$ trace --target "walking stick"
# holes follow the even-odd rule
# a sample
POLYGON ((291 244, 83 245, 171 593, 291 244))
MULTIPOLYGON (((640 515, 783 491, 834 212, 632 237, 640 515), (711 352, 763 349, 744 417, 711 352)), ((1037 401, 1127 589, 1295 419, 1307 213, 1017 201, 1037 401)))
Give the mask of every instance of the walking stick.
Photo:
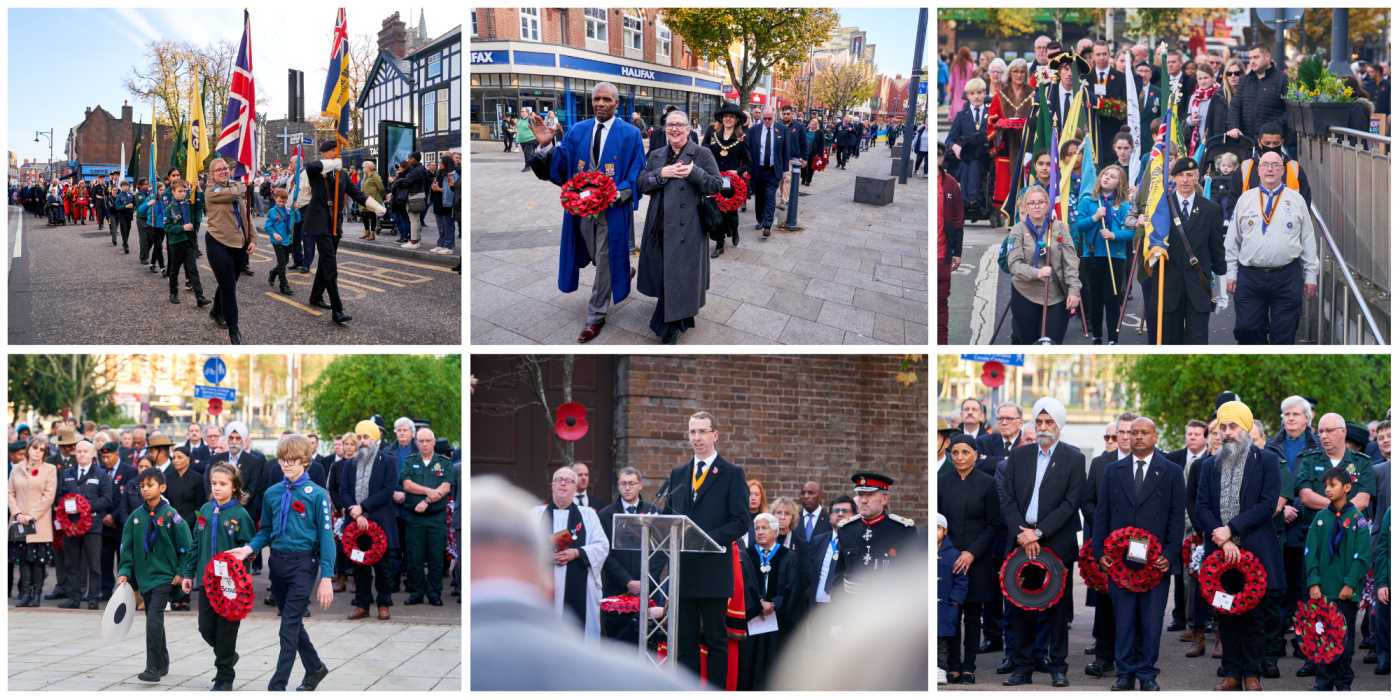
POLYGON ((1131 282, 1135 277, 1137 267, 1139 259, 1136 249, 1135 243, 1132 252, 1132 259, 1130 265, 1129 277, 1125 281, 1125 290, 1124 297, 1120 304, 1120 312, 1117 324, 1121 328, 1126 312, 1127 304, 1131 299, 1132 289, 1131 282))
POLYGON ((1054 345, 1053 341, 1047 336, 1048 298, 1050 291, 1050 278, 1046 277, 1044 281, 1044 291, 1042 299, 1042 316, 1040 330, 1040 337, 1035 343, 1039 345, 1054 345))
POLYGON ((1001 328, 1008 315, 1010 315, 1012 304, 1009 299, 1005 308, 995 326, 992 338, 994 340, 999 334, 1001 328))
MULTIPOLYGON (((1108 239, 1103 239, 1106 251, 1106 255, 1112 288, 1113 294, 1116 298, 1118 291, 1114 269, 1112 262, 1111 252, 1111 248, 1108 243, 1108 239)), ((1107 226, 1102 226, 1102 231, 1108 231, 1107 226)))

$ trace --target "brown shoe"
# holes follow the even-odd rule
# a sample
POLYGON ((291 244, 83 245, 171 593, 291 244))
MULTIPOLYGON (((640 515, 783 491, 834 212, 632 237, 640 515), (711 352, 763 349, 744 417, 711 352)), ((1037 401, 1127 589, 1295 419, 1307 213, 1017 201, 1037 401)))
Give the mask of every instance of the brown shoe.
POLYGON ((600 333, 602 328, 607 321, 603 320, 595 324, 589 324, 584 327, 577 338, 578 344, 585 344, 596 338, 600 333))
POLYGON ((1262 686, 1258 677, 1245 677, 1243 685, 1245 691, 1262 691, 1262 686))
POLYGON ((1214 643, 1212 647, 1211 656, 1212 659, 1218 659, 1222 658, 1222 647, 1219 632, 1217 631, 1214 636, 1214 643))
POLYGON ((365 608, 356 607, 346 618, 350 620, 360 620, 368 617, 368 610, 365 608))
POLYGON ((1192 645, 1191 649, 1184 655, 1189 658, 1196 658, 1205 655, 1204 631, 1196 631, 1191 641, 1192 645))
POLYGON ((342 575, 335 578, 333 582, 333 592, 344 592, 347 586, 345 577, 342 575))
POLYGON ((389 620, 390 616, 389 607, 380 606, 378 609, 378 620, 389 620))
POLYGON ((1242 689, 1239 679, 1231 676, 1222 679, 1215 688, 1216 691, 1234 691, 1242 689))
POLYGON ((1180 634, 1179 640, 1183 642, 1190 642, 1194 641, 1195 637, 1196 631, 1188 628, 1180 634))

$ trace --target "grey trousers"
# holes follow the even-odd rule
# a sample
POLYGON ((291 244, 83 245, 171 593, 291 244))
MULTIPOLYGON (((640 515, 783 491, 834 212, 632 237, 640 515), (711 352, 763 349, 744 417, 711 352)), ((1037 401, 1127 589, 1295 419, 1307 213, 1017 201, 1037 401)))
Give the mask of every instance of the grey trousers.
POLYGON ((579 222, 579 229, 595 268, 595 276, 592 292, 588 305, 586 324, 591 325, 604 321, 611 302, 611 287, 607 220, 601 217, 597 219, 585 219, 579 222))

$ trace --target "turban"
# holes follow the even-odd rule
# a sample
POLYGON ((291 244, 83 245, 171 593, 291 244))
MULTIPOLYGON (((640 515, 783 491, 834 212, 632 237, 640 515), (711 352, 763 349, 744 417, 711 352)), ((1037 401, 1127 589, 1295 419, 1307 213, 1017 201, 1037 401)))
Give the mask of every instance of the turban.
POLYGON ((367 435, 373 440, 378 441, 381 435, 379 427, 370 420, 362 420, 355 425, 355 433, 358 435, 367 435))
POLYGON ((1252 413, 1248 406, 1241 401, 1235 400, 1222 404, 1217 410, 1217 418, 1221 425, 1228 423, 1234 423, 1239 425, 1246 431, 1250 431, 1254 424, 1252 413))
POLYGON ((240 435, 246 440, 249 436, 246 425, 243 422, 235 421, 228 424, 225 431, 226 435, 230 435, 237 432, 240 435))
POLYGON ((1067 420, 1067 412, 1064 406, 1059 400, 1052 397, 1041 397, 1033 406, 1031 413, 1032 422, 1043 412, 1048 414, 1061 430, 1065 427, 1067 420))
POLYGON ((947 529, 948 526, 946 517, 943 514, 939 513, 936 516, 936 527, 947 529))

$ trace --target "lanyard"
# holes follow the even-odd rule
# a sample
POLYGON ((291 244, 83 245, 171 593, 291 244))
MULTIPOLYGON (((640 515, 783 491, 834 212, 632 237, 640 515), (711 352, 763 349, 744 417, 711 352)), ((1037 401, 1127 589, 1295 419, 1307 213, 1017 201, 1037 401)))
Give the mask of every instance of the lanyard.
POLYGON ((1261 187, 1259 190, 1259 194, 1261 214, 1263 221, 1261 235, 1266 235, 1268 227, 1272 220, 1279 202, 1278 198, 1281 194, 1284 186, 1280 185, 1276 190, 1268 193, 1267 205, 1265 199, 1265 195, 1266 191, 1261 187))

